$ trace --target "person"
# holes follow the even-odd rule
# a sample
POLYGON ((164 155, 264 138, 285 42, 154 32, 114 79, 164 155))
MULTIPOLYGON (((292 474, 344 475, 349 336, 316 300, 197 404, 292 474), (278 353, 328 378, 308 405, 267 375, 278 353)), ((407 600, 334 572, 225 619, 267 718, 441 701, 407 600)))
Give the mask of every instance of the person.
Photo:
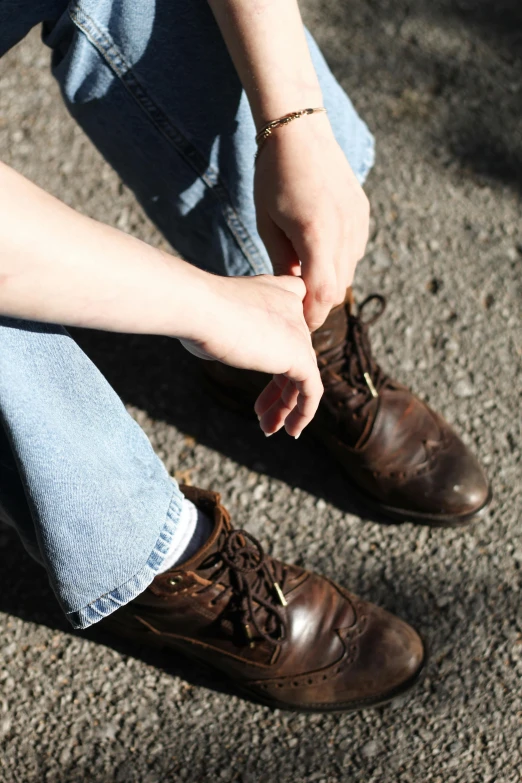
POLYGON ((409 625, 323 577, 272 559, 248 532, 235 530, 217 492, 177 485, 111 387, 66 331, 66 325, 172 336, 203 360, 218 397, 229 404, 253 406, 266 436, 283 429, 296 439, 309 426, 347 471, 347 487, 390 516, 435 525, 465 525, 488 505, 490 491, 481 467, 448 425, 407 389, 387 376, 372 356, 363 305, 356 311, 351 288, 355 266, 365 253, 370 209, 362 186, 373 163, 374 138, 331 73, 311 34, 303 27, 296 0, 3 0, 0 4, 0 55, 40 22, 66 106, 181 257, 170 255, 74 211, 0 163, 0 517, 15 528, 29 553, 45 567, 58 600, 73 627, 82 629, 100 621, 112 632, 193 655, 211 663, 247 695, 274 706, 305 710, 343 710, 383 703, 415 684, 427 658, 422 640, 409 625))

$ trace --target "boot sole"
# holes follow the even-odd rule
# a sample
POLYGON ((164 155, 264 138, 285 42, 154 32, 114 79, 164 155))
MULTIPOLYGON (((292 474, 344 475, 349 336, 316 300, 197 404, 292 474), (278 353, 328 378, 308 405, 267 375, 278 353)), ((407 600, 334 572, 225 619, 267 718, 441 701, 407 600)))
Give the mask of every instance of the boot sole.
POLYGON ((367 495, 362 495, 359 488, 355 487, 367 504, 380 511, 391 520, 401 523, 406 523, 411 522, 436 528, 464 528, 477 521, 484 515, 492 500, 492 491, 490 486, 485 502, 475 510, 464 515, 459 516, 449 515, 438 515, 424 514, 420 512, 414 512, 387 506, 376 501, 367 495))
MULTIPOLYGON (((418 512, 387 505, 375 499, 354 482, 348 471, 340 459, 336 462, 341 465, 350 485, 350 488, 360 500, 372 510, 378 512, 394 522, 405 523, 411 522, 432 527, 447 528, 455 528, 466 527, 484 515, 492 499, 492 490, 490 486, 487 497, 482 505, 472 511, 462 515, 452 515, 418 512)), ((253 418, 251 401, 231 396, 229 390, 210 377, 204 372, 204 384, 208 392, 220 403, 227 408, 239 414, 253 418)), ((331 452, 335 452, 335 446, 332 442, 330 436, 314 428, 311 423, 309 435, 322 443, 331 452)))
POLYGON ((213 674, 217 674, 229 684, 230 690, 239 696, 271 708, 294 712, 307 713, 341 713, 353 712, 368 708, 376 708, 386 705, 414 688, 425 676, 428 659, 428 651, 423 639, 424 656, 421 664, 413 676, 388 692, 374 696, 343 703, 327 704, 316 703, 300 705, 270 698, 263 695, 245 685, 239 684, 229 675, 198 654, 197 646, 186 642, 177 642, 172 637, 141 630, 143 626, 138 623, 138 627, 129 628, 127 624, 117 622, 117 617, 113 615, 104 620, 102 628, 108 634, 127 639, 135 644, 155 648, 159 650, 171 650, 189 660, 196 658, 210 670, 213 674))

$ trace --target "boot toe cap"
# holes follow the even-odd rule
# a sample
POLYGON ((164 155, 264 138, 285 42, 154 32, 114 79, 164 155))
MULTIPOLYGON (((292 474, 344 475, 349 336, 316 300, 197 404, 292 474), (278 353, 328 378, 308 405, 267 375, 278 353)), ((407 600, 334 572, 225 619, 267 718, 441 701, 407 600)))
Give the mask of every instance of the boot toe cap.
POLYGON ((491 498, 491 491, 489 483, 479 462, 459 437, 440 419, 443 430, 443 439, 420 470, 404 479, 390 481, 389 494, 383 507, 397 517, 402 516, 420 521, 424 520, 434 524, 458 526, 466 524, 487 506, 491 498))
POLYGON ((358 687, 367 692, 361 698, 373 703, 386 700, 408 689, 416 680, 425 663, 426 651, 422 640, 418 634, 409 624, 381 609, 371 606, 367 632, 360 638, 358 659, 353 674, 357 673, 358 687))
POLYGON ((414 481, 418 486, 416 492, 410 496, 415 497, 420 511, 454 519, 457 523, 459 519, 467 521, 488 505, 490 497, 490 486, 482 468, 477 460, 457 435, 451 432, 446 447, 435 455, 428 470, 414 481))

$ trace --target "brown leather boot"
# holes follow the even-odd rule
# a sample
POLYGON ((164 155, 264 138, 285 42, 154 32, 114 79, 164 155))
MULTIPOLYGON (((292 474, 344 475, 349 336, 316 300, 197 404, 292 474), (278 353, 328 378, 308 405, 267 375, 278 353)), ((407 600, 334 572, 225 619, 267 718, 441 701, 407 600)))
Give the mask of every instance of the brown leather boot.
MULTIPOLYGON (((333 309, 324 325, 313 334, 313 341, 325 390, 318 412, 308 429, 326 445, 346 471, 351 483, 363 496, 367 504, 393 519, 442 526, 460 526, 466 524, 487 506, 491 498, 490 488, 481 467, 469 450, 446 422, 408 389, 392 379, 383 371, 372 356, 368 328, 384 312, 385 298, 376 294, 369 296, 355 312, 351 289, 348 289, 346 303, 333 309), (365 322, 362 316, 364 309, 374 300, 381 304, 378 314, 365 322)), ((212 382, 210 388, 219 399, 229 405, 253 411, 255 399, 269 379, 261 373, 243 371, 210 361, 204 368, 212 382)))
POLYGON ((138 641, 167 647, 203 661, 219 670, 243 693, 273 707, 307 711, 344 711, 381 704, 408 690, 418 678, 426 658, 421 639, 409 625, 385 611, 356 597, 326 578, 276 560, 264 553, 258 541, 245 531, 234 530, 217 493, 182 486, 183 494, 214 519, 213 533, 202 549, 188 561, 156 577, 145 592, 101 622, 106 629, 138 641))

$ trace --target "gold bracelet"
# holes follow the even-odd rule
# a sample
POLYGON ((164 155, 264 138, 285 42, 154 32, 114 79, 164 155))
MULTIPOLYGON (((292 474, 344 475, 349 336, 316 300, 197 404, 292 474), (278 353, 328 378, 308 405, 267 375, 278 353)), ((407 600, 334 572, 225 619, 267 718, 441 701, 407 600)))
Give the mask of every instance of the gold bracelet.
POLYGON ((285 125, 298 118, 318 112, 326 112, 326 108, 322 107, 316 108, 309 108, 289 113, 281 117, 266 124, 256 135, 255 140, 258 147, 255 158, 256 162, 264 143, 276 128, 285 125))

